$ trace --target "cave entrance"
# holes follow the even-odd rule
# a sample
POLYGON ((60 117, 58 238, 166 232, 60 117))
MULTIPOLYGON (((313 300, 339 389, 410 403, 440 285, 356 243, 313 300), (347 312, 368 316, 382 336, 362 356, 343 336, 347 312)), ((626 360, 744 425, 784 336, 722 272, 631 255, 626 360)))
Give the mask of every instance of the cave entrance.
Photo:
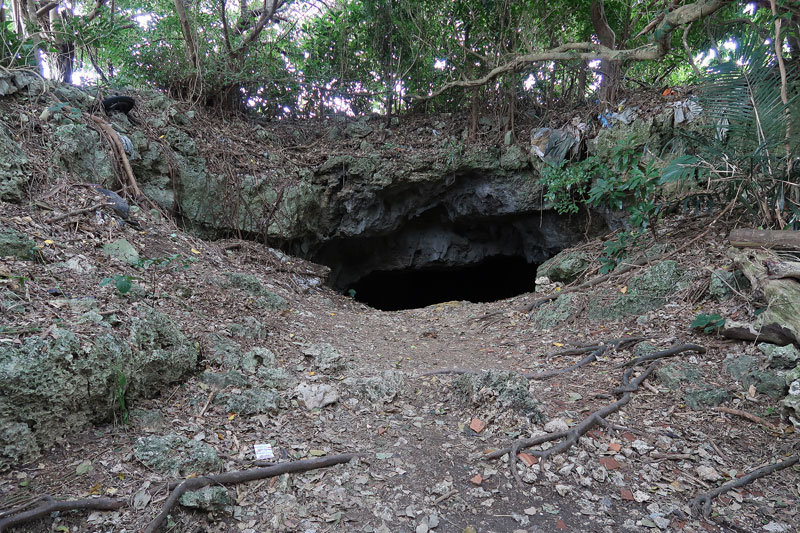
POLYGON ((400 270, 374 270, 351 285, 355 299, 377 309, 388 311, 417 308, 452 300, 466 300, 472 302, 491 302, 534 291, 537 264, 529 262, 518 256, 492 256, 476 264, 455 267, 400 270))

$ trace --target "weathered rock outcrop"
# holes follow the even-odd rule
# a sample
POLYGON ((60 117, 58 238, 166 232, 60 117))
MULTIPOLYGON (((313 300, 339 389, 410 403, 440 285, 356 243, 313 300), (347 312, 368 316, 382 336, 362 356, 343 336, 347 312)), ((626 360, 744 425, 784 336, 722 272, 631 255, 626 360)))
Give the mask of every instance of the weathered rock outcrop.
POLYGON ((112 327, 91 309, 86 313, 97 318, 97 334, 91 337, 79 336, 66 329, 55 328, 48 335, 28 337, 22 344, 0 350, 0 428, 0 468, 36 458, 41 447, 48 446, 65 435, 121 414, 120 398, 130 401, 143 397, 153 397, 169 384, 179 381, 196 368, 198 349, 182 333, 167 316, 144 305, 126 337, 113 333, 112 327))

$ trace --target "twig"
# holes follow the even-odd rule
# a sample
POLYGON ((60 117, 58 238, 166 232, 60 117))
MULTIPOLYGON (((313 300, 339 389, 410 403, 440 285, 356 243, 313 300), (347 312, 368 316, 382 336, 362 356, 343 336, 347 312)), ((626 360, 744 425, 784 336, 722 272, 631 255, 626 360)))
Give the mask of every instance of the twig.
POLYGON ((780 429, 762 418, 748 412, 738 409, 726 407, 714 407, 712 410, 741 417, 764 426, 772 431, 780 433, 780 429))
POLYGON ((433 505, 437 505, 447 499, 451 497, 459 492, 456 488, 438 497, 434 500, 433 505))
POLYGON ((706 517, 710 516, 712 500, 717 497, 735 488, 741 487, 769 474, 792 466, 800 462, 800 455, 794 455, 778 463, 759 468, 738 479, 731 481, 713 489, 698 495, 689 502, 694 516, 698 516, 702 510, 702 515, 706 517))
POLYGON ((198 416, 202 418, 206 412, 208 408, 215 396, 217 392, 216 388, 209 393, 207 400, 198 416))
POLYGON ((678 345, 667 349, 638 357, 624 363, 619 364, 614 368, 618 368, 630 366, 635 366, 643 362, 646 362, 673 356, 686 351, 694 351, 700 353, 704 353, 707 351, 705 347, 695 344, 690 343, 686 344, 678 345))
POLYGON ((288 473, 304 472, 348 462, 363 454, 355 453, 349 453, 320 458, 288 462, 268 467, 237 471, 186 479, 178 482, 174 489, 165 503, 161 511, 146 527, 145 533, 153 533, 158 530, 180 498, 185 492, 196 490, 212 484, 227 485, 274 477, 288 473))
POLYGON ((477 372, 463 369, 453 369, 444 369, 426 372, 420 375, 422 377, 441 375, 458 375, 473 374, 477 372))
POLYGON ((51 218, 46 222, 51 223, 57 222, 59 221, 72 216, 89 212, 99 209, 106 206, 113 206, 109 203, 98 203, 85 208, 74 210, 51 218))
POLYGON ((116 510, 121 508, 127 506, 127 500, 120 498, 89 498, 73 500, 55 500, 50 497, 44 496, 46 502, 28 511, 17 514, 0 520, 0 533, 7 531, 8 529, 37 519, 49 515, 54 512, 59 512, 75 510, 98 510, 107 511, 116 510))

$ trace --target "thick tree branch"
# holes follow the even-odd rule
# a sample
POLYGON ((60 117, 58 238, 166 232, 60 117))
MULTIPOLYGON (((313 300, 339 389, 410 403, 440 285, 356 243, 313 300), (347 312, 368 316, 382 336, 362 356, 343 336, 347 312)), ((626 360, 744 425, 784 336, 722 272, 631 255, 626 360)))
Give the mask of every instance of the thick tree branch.
POLYGON ((600 44, 589 42, 568 43, 546 51, 518 56, 510 61, 493 69, 483 77, 477 79, 453 81, 444 85, 427 95, 415 95, 406 97, 413 100, 428 100, 454 88, 468 88, 482 86, 507 72, 515 72, 530 64, 543 61, 604 60, 609 62, 657 60, 663 57, 669 50, 672 35, 677 28, 709 16, 733 1, 731 0, 704 0, 682 6, 666 15, 656 30, 654 42, 637 48, 614 50, 600 44))

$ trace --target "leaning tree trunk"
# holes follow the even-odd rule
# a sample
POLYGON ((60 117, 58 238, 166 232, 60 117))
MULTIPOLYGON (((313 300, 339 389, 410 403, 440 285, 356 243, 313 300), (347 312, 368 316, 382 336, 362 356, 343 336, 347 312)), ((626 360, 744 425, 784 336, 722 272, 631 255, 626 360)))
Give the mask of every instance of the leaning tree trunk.
MULTIPOLYGON (((599 98, 602 106, 611 106, 615 102, 618 88, 620 84, 622 75, 621 66, 618 61, 613 61, 603 60, 601 63, 602 81, 600 87, 599 98)), ((616 48, 616 35, 609 25, 605 12, 603 0, 593 0, 590 11, 592 22, 600 44, 612 50, 616 48)))

